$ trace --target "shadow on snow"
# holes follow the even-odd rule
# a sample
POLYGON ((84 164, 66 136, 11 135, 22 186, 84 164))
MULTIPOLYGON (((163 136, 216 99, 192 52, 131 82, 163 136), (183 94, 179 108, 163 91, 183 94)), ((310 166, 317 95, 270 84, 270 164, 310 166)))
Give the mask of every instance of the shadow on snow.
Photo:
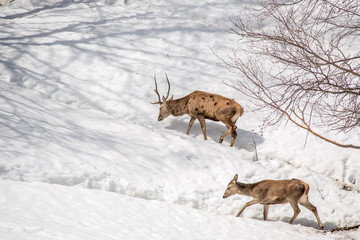
MULTIPOLYGON (((254 151, 253 142, 253 136, 257 146, 263 143, 265 139, 254 132, 241 129, 241 117, 237 122, 238 127, 236 130, 238 134, 233 147, 240 149, 244 149, 250 151, 254 151)), ((208 140, 213 141, 211 140, 218 142, 221 135, 223 135, 227 130, 226 126, 220 122, 215 122, 210 120, 206 120, 206 131, 208 140)), ((190 119, 190 117, 183 117, 179 118, 172 119, 169 126, 165 127, 166 129, 177 130, 175 131, 186 133, 188 126, 188 122, 190 119)), ((197 137, 199 136, 204 137, 198 120, 196 121, 192 128, 191 128, 189 136, 193 136, 197 137)), ((222 144, 225 145, 230 145, 231 138, 231 134, 227 135, 222 144)))

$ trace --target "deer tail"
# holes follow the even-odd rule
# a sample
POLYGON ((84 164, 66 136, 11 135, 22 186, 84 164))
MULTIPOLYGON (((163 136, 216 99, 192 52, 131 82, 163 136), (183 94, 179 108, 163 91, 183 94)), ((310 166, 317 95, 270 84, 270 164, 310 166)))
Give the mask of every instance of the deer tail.
POLYGON ((242 117, 242 115, 244 112, 244 110, 242 106, 238 105, 236 107, 236 111, 234 115, 231 119, 231 120, 234 124, 241 115, 242 117))
POLYGON ((303 193, 301 198, 302 198, 306 200, 308 196, 310 187, 309 186, 308 184, 300 180, 300 185, 302 189, 301 189, 303 193))

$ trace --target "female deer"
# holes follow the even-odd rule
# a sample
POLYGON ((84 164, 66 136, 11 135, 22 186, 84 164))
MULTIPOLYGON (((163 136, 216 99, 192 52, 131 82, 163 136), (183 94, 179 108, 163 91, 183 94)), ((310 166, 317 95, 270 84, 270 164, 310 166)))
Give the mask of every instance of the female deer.
POLYGON ((280 180, 265 180, 251 184, 245 184, 237 181, 238 177, 237 173, 228 185, 223 197, 226 198, 235 194, 250 196, 254 198, 245 204, 236 216, 239 217, 246 207, 259 203, 264 206, 264 213, 263 211, 264 220, 266 220, 269 208, 269 205, 276 204, 284 204, 289 202, 294 210, 294 214, 290 221, 291 225, 301 211, 298 205, 298 203, 313 212, 317 220, 319 228, 323 230, 323 226, 318 215, 316 207, 311 204, 308 199, 309 188, 308 184, 298 179, 280 180))

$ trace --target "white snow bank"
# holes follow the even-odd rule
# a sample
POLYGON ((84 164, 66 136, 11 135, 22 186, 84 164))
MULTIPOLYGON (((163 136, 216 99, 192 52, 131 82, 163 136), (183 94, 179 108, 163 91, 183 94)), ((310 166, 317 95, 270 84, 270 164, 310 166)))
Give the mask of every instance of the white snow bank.
MULTIPOLYGON (((339 226, 356 224, 359 215, 360 203, 356 200, 358 193, 341 190, 335 182, 308 169, 295 168, 290 165, 271 159, 263 159, 259 162, 252 162, 253 152, 229 147, 211 140, 204 142, 199 128, 196 137, 186 135, 180 132, 154 127, 149 128, 141 125, 128 123, 120 119, 110 117, 100 113, 77 109, 70 106, 54 102, 40 94, 2 82, 1 87, 3 94, 1 126, 2 138, 1 178, 22 181, 37 181, 72 186, 76 185, 115 192, 150 200, 154 199, 170 203, 185 205, 223 215, 227 214, 234 215, 245 202, 250 200, 246 197, 235 197, 231 199, 223 200, 222 195, 226 185, 236 171, 239 175, 241 181, 254 182, 266 178, 280 179, 296 177, 304 180, 311 185, 310 201, 316 206, 326 229, 332 229, 339 226)), ((290 205, 271 207, 268 219, 288 221, 293 214, 290 205)), ((297 220, 304 225, 316 227, 316 222, 312 213, 304 209, 297 220)), ((254 206, 244 211, 244 217, 261 219, 263 209, 259 206, 254 206)))
POLYGON ((270 239, 278 240, 299 239, 338 239, 330 234, 326 234, 311 228, 306 229, 300 226, 294 226, 281 222, 261 222, 253 219, 218 216, 207 212, 176 205, 162 203, 157 201, 149 201, 107 192, 90 190, 40 183, 28 183, 8 181, 0 181, 0 210, 2 214, 0 221, 0 234, 3 239, 11 240, 42 239, 72 240, 81 239, 172 239, 217 239, 270 239))

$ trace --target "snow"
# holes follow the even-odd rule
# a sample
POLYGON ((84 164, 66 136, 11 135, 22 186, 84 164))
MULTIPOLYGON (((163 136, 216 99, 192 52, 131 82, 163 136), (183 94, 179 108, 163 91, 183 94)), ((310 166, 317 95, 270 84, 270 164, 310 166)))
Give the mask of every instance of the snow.
MULTIPOLYGON (((161 1, 145 0, 113 1, 109 0, 63 1, 18 0, 0 9, 0 103, 0 213, 0 239, 180 239, 225 239, 229 238, 260 239, 360 239, 360 230, 330 233, 335 228, 360 224, 360 178, 358 174, 360 167, 358 150, 343 149, 321 141, 287 124, 258 136, 260 122, 254 113, 246 111, 247 99, 222 82, 234 78, 214 55, 227 56, 236 44, 236 37, 229 32, 231 25, 229 18, 236 17, 243 7, 252 2, 231 0, 215 1, 161 1), (171 93, 177 99, 197 89, 233 98, 245 108, 245 113, 237 122, 238 137, 232 149, 228 136, 221 145, 216 141, 227 130, 222 123, 207 121, 208 142, 204 140, 197 121, 188 135, 184 134, 190 117, 171 117, 157 123, 158 105, 151 105, 150 101, 156 100, 153 77, 156 72, 160 94, 165 94, 167 87, 164 73, 168 74, 171 84, 171 93), (289 204, 270 206, 268 221, 262 221, 262 205, 248 207, 239 219, 234 217, 249 197, 237 196, 223 200, 222 194, 235 173, 239 173, 239 181, 251 183, 265 179, 299 178, 310 184, 309 200, 316 206, 326 231, 318 231, 315 216, 304 207, 293 225, 288 224, 293 212, 289 204), (259 161, 254 162, 253 135, 257 145, 259 161), (350 187, 352 191, 343 190, 344 186, 350 187)), ((331 136, 343 141, 360 142, 359 129, 352 133, 331 136)))
MULTIPOLYGON (((1 191, 7 193, 7 199, 11 200, 13 205, 21 205, 26 204, 26 209, 7 208, 2 205, 1 210, 7 214, 1 218, 7 223, 2 225, 0 232, 9 239, 112 239, 179 239, 180 235, 182 239, 215 239, 236 238, 241 235, 247 239, 267 238, 270 231, 280 239, 284 239, 290 235, 295 239, 303 239, 304 232, 300 231, 301 226, 292 226, 283 222, 276 224, 265 222, 262 227, 263 231, 259 232, 256 237, 252 234, 258 230, 257 220, 243 218, 235 222, 231 216, 221 216, 204 211, 200 211, 178 205, 169 204, 157 201, 150 201, 102 191, 91 191, 74 187, 72 188, 56 185, 52 186, 44 183, 23 183, 4 180, 0 185, 1 191), (25 193, 19 196, 19 191, 25 193), (191 222, 186 220, 191 216, 191 222)), ((306 229, 305 233, 312 239, 326 238, 325 234, 319 233, 314 229, 306 229)))

